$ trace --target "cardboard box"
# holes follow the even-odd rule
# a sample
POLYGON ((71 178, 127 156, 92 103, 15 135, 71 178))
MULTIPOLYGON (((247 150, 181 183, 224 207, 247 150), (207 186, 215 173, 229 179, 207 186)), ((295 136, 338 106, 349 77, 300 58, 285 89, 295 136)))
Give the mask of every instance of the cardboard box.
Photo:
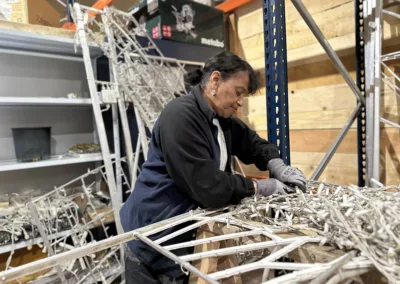
POLYGON ((60 18, 60 13, 51 5, 45 0, 2 0, 0 3, 0 19, 15 22, 27 24, 41 25, 53 27, 61 27, 60 18))
MULTIPOLYGON (((159 39, 165 39, 187 43, 204 45, 217 47, 221 48, 225 48, 224 27, 224 21, 223 12, 215 8, 195 2, 187 0, 143 0, 129 10, 132 14, 152 38, 159 39)), ((136 31, 140 34, 140 28, 136 31)))

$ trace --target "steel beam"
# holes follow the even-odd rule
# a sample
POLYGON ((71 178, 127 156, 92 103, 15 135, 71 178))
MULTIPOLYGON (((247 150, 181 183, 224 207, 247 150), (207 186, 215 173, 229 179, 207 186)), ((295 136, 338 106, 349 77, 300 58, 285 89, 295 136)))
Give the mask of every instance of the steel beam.
MULTIPOLYGON (((355 26, 356 36, 355 40, 356 48, 356 77, 357 85, 361 92, 361 96, 365 97, 365 53, 364 20, 363 9, 364 4, 364 0, 355 0, 355 26)), ((363 105, 358 116, 357 121, 357 140, 358 162, 358 186, 365 186, 366 175, 367 171, 366 146, 366 109, 365 105, 363 105)))
POLYGON ((286 164, 290 165, 290 150, 289 127, 287 72, 287 57, 286 38, 285 15, 285 1, 271 0, 263 0, 263 6, 264 14, 263 19, 264 25, 265 65, 267 109, 268 140, 279 147, 281 157, 286 164))
POLYGON ((364 21, 365 43, 365 55, 366 79, 365 83, 366 91, 366 159, 367 163, 366 180, 366 186, 377 186, 369 181, 372 179, 379 180, 380 148, 380 96, 381 74, 381 20, 382 8, 380 0, 366 0, 364 3, 364 21))
POLYGON ((318 180, 320 176, 333 156, 337 149, 340 145, 346 135, 354 122, 358 116, 360 112, 362 107, 361 103, 358 103, 357 106, 352 113, 339 134, 335 140, 331 147, 322 160, 315 171, 312 175, 310 179, 313 180, 318 180))

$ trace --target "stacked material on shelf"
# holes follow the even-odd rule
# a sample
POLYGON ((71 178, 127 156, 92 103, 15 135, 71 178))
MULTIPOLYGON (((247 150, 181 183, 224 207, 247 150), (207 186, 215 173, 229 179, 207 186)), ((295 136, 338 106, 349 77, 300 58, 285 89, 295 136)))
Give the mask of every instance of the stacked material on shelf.
MULTIPOLYGON (((0 208, 0 245, 1 252, 10 252, 5 267, 5 271, 10 269, 15 249, 27 247, 30 251, 36 244, 45 254, 52 255, 62 253, 97 241, 97 235, 90 229, 99 228, 103 237, 110 238, 108 224, 114 220, 110 205, 111 201, 106 187, 97 186, 100 181, 95 179, 98 174, 108 181, 104 166, 93 169, 46 194, 40 191, 30 192, 25 195, 11 195, 8 208, 0 208)), ((120 259, 119 246, 94 253, 86 257, 78 258, 60 266, 56 266, 49 270, 45 270, 39 277, 35 274, 36 283, 54 283, 56 278, 63 279, 89 281, 112 278, 120 275, 123 271, 120 259)), ((122 173, 123 184, 128 184, 126 175, 122 173)))

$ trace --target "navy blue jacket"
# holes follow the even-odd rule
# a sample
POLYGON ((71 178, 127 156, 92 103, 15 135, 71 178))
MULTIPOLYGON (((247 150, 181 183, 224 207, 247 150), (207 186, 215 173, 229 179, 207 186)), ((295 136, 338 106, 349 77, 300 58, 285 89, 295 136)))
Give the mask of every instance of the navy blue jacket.
MULTIPOLYGON (((195 86, 190 94, 176 99, 169 103, 163 111, 154 127, 149 147, 147 160, 143 165, 142 169, 132 193, 120 211, 122 226, 126 232, 185 213, 198 207, 205 208, 221 207, 230 204, 237 204, 244 198, 254 194, 254 188, 252 180, 231 173, 230 164, 230 156, 235 155, 245 164, 253 163, 261 170, 265 170, 270 159, 279 158, 278 148, 260 137, 237 118, 218 118, 225 137, 229 159, 225 171, 219 170, 219 147, 216 141, 217 128, 213 125, 212 121, 217 115, 208 105, 199 86, 195 86)), ((182 273, 179 267, 140 241, 131 241, 127 245, 137 258, 157 273, 164 273, 172 277, 177 277, 182 273)), ((190 240, 193 236, 193 231, 161 244, 167 245, 190 240)), ((151 237, 151 239, 157 239, 181 228, 176 226, 151 237)), ((191 253, 188 249, 173 252, 179 255, 191 253)))

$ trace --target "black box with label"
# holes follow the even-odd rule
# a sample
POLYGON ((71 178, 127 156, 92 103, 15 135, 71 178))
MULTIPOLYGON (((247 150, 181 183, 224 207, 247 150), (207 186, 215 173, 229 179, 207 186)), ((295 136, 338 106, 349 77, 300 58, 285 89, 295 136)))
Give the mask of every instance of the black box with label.
MULTIPOLYGON (((188 43, 225 48, 224 27, 224 16, 221 10, 188 0, 142 0, 140 3, 131 8, 130 12, 151 37, 157 39, 165 39, 188 43)), ((140 36, 140 28, 138 28, 138 33, 140 36)))

